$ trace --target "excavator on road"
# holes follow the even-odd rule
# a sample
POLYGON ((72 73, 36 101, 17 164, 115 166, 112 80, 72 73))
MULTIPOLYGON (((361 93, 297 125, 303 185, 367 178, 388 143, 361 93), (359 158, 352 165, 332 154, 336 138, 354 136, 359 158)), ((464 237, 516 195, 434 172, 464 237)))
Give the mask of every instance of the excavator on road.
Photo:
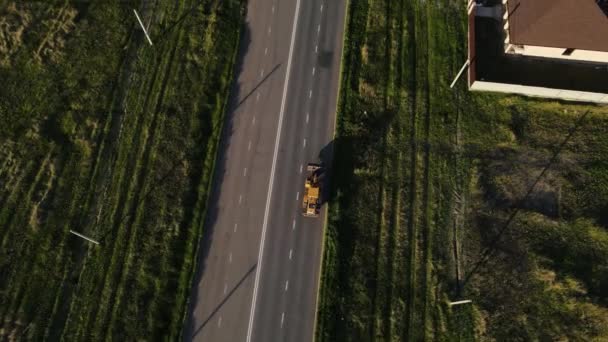
POLYGON ((319 215, 321 202, 320 198, 321 190, 321 183, 320 178, 321 166, 318 164, 309 163, 307 166, 307 172, 306 176, 304 193, 302 205, 302 212, 303 216, 310 217, 318 217, 319 215))

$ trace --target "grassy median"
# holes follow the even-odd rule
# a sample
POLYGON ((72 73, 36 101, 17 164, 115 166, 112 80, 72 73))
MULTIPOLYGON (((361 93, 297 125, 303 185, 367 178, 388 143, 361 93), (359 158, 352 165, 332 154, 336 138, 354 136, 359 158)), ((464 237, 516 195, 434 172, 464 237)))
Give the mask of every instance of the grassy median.
POLYGON ((467 91, 464 76, 453 90, 448 86, 466 59, 466 3, 461 1, 366 0, 350 2, 343 61, 342 85, 339 103, 332 185, 317 327, 317 341, 521 340, 608 339, 608 215, 608 187, 608 108, 467 91), (580 117, 589 112, 549 170, 524 201, 525 194, 580 117), (447 303, 460 299, 471 299, 474 303, 451 307, 447 303), (507 225, 508 216, 518 209, 518 215, 507 225))
POLYGON ((0 340, 131 340, 165 338, 174 339, 180 334, 205 207, 243 16, 242 0, 142 1, 1 1, 0 6, 0 215, 0 340), (132 12, 135 7, 149 29, 154 46, 149 46, 132 12), (75 230, 102 242, 98 247, 68 233, 75 230))

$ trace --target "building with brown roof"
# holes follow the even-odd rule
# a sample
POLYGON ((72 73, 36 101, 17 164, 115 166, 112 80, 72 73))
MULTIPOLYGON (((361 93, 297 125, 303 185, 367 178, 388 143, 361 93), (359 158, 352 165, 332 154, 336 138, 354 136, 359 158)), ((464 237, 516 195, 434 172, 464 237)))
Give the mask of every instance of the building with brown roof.
POLYGON ((470 90, 513 93, 531 96, 608 104, 608 0, 470 0, 467 8, 469 21, 468 48, 468 85, 470 90))
POLYGON ((502 0, 506 10, 503 17, 505 33, 505 52, 531 56, 580 60, 585 61, 608 62, 608 17, 601 9, 602 1, 594 0, 502 0))

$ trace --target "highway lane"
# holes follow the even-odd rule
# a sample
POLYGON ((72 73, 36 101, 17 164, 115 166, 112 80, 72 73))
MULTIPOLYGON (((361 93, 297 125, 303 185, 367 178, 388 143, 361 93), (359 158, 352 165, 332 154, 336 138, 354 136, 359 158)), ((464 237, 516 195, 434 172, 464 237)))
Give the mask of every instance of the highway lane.
POLYGON ((253 341, 311 341, 313 337, 318 280, 321 258, 322 231, 324 222, 324 213, 317 219, 306 218, 300 215, 305 170, 307 162, 318 162, 323 149, 331 146, 335 122, 335 113, 338 88, 345 1, 309 0, 301 2, 300 12, 288 98, 281 140, 281 150, 278 157, 272 205, 273 209, 267 232, 264 257, 253 331, 253 341))
POLYGON ((345 0, 299 0, 297 28, 295 21, 297 0, 251 0, 248 4, 247 27, 243 34, 236 82, 227 116, 205 228, 184 334, 184 340, 209 341, 279 341, 311 341, 314 325, 324 217, 314 219, 304 218, 299 214, 306 162, 318 161, 321 150, 330 144, 333 134, 345 8, 345 0), (263 235, 268 192, 273 160, 275 165, 271 200, 266 218, 266 231, 263 235), (283 103, 283 118, 276 160, 274 154, 283 103), (264 240, 264 250, 260 254, 262 236, 264 240), (291 65, 288 82, 287 64, 291 65))

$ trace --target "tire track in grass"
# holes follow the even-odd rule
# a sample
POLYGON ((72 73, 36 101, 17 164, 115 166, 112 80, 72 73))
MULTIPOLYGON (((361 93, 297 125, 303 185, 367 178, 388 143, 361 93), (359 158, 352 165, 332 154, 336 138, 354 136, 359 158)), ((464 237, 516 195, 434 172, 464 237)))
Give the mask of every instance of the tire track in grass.
POLYGON ((395 160, 393 195, 393 212, 392 216, 393 234, 393 262, 390 269, 389 301, 385 315, 388 319, 387 332, 388 340, 393 341, 400 340, 405 307, 404 299, 406 282, 403 276, 407 258, 406 247, 407 241, 407 225, 403 225, 403 211, 406 204, 402 199, 407 198, 406 193, 407 188, 405 183, 408 178, 404 151, 407 151, 406 121, 410 111, 405 71, 407 66, 406 62, 407 32, 404 22, 405 5, 403 1, 399 1, 396 11, 392 12, 396 14, 396 22, 393 28, 396 43, 395 74, 395 82, 397 90, 396 110, 398 114, 396 125, 397 154, 395 160))
POLYGON ((147 107, 158 79, 158 71, 161 66, 157 63, 151 80, 141 113, 136 113, 136 127, 133 131, 130 144, 121 146, 123 158, 119 157, 116 167, 120 170, 116 186, 112 188, 111 194, 116 194, 116 203, 113 207, 108 231, 106 236, 103 253, 109 256, 103 268, 105 270, 103 280, 100 284, 101 296, 99 303, 92 311, 96 313, 91 318, 87 325, 95 323, 94 327, 85 329, 94 335, 102 329, 101 325, 105 323, 108 307, 104 303, 110 301, 116 289, 113 284, 120 274, 120 266, 115 266, 122 263, 121 255, 125 252, 119 247, 124 243, 128 228, 123 228, 126 220, 129 216, 126 210, 132 200, 132 193, 138 178, 137 170, 140 166, 141 155, 144 151, 144 143, 149 130, 146 121, 154 120, 154 118, 146 119, 147 107), (126 166, 120 166, 124 162, 126 166))
MULTIPOLYGON (((24 263, 23 269, 30 269, 34 262, 34 258, 30 258, 24 259, 19 256, 29 255, 30 249, 34 243, 30 239, 40 240, 40 234, 32 235, 30 225, 15 227, 16 224, 25 220, 32 205, 31 201, 35 191, 43 180, 43 176, 48 166, 52 152, 52 148, 46 155, 34 172, 34 163, 30 162, 30 166, 25 171, 19 183, 20 185, 24 178, 34 178, 31 182, 27 182, 22 186, 30 185, 20 198, 13 197, 14 207, 10 210, 12 214, 9 219, 4 225, 5 229, 0 250, 5 250, 8 248, 7 243, 18 241, 19 245, 11 248, 16 251, 18 261, 24 263), (17 239, 17 236, 25 236, 25 239, 17 239)), ((17 279, 13 281, 14 272, 10 272, 8 276, 4 277, 3 281, 6 281, 6 290, 9 294, 15 289, 19 289, 20 294, 24 282, 30 278, 30 274, 25 272, 16 273, 17 279)), ((9 312, 9 321, 12 321, 21 306, 23 296, 15 296, 11 302, 9 312)), ((17 187, 18 190, 14 192, 15 196, 22 192, 21 187, 17 187)), ((22 264, 14 265, 13 271, 17 271, 22 264)), ((4 312, 2 318, 8 313, 4 312)), ((8 211, 8 207, 3 209, 8 211)))
MULTIPOLYGON (((0 232, 0 237, 1 245, 0 250, 4 250, 4 246, 6 245, 7 237, 10 231, 14 216, 16 214, 14 209, 17 204, 18 195, 22 192, 21 185, 24 179, 28 175, 29 175, 33 166, 33 161, 29 161, 26 165, 23 172, 21 174, 17 179, 13 187, 14 189, 10 193, 0 212, 0 228, 3 228, 0 232)), ((1 280, 4 281, 5 277, 1 280)))
POLYGON ((426 309, 430 258, 432 254, 428 250, 430 240, 429 236, 430 224, 429 220, 430 210, 429 198, 430 184, 430 153, 429 144, 430 122, 429 71, 428 57, 429 57, 428 29, 426 29, 427 19, 424 12, 425 4, 417 0, 414 5, 415 25, 416 62, 415 69, 416 76, 415 89, 416 98, 415 102, 412 132, 413 138, 412 142, 413 150, 410 190, 413 196, 411 201, 412 209, 410 220, 410 275, 408 313, 408 323, 407 340, 413 341, 426 339, 426 309), (418 146, 417 142, 421 134, 424 146, 418 146), (418 197, 420 191, 421 201, 417 203, 418 197), (422 170, 418 170, 420 161, 422 170))
MULTIPOLYGON (((76 226, 85 228, 90 226, 97 234, 108 229, 102 226, 100 230, 93 229, 100 223, 92 219, 99 203, 105 200, 108 189, 108 181, 116 180, 113 174, 117 160, 116 154, 122 135, 127 112, 110 110, 104 131, 99 138, 100 143, 92 171, 87 179, 88 186, 85 209, 81 210, 77 220, 76 226), (100 191, 94 191, 95 188, 104 189, 100 191)), ((95 273, 94 267, 99 263, 98 259, 100 251, 91 254, 88 246, 76 255, 80 255, 74 263, 74 279, 78 273, 76 284, 76 295, 72 296, 72 284, 68 283, 69 288, 64 289, 66 301, 66 307, 58 312, 66 312, 61 314, 68 317, 59 320, 67 319, 68 324, 57 324, 61 327, 75 327, 78 331, 82 330, 83 326, 79 324, 69 324, 73 314, 82 322, 82 314, 74 311, 84 312, 94 303, 81 301, 78 295, 84 291, 83 297, 86 298, 95 290, 86 288, 91 285, 84 280, 91 272, 95 273), (89 257, 83 255, 87 250, 89 257)), ((118 104, 123 102, 128 93, 128 86, 120 86, 125 82, 129 84, 135 58, 134 53, 141 44, 135 43, 128 44, 130 48, 126 51, 117 77, 119 86, 111 97, 110 108, 123 107, 118 104)), ((123 167, 118 169, 124 172, 123 167)), ((109 192, 111 196, 115 192, 109 192)))
POLYGON ((393 340, 393 305, 396 300, 393 296, 394 283, 397 276, 396 272, 399 268, 400 257, 396 250, 399 244, 398 238, 402 237, 400 221, 400 198, 402 177, 401 172, 401 151, 400 147, 402 137, 401 98, 401 72, 400 63, 401 43, 400 39, 402 26, 400 13, 393 10, 403 4, 395 4, 393 0, 388 0, 386 7, 386 47, 385 54, 387 58, 386 69, 387 81, 386 86, 385 109, 391 113, 391 122, 386 135, 385 163, 386 165, 383 180, 384 184, 383 189, 382 236, 381 253, 384 264, 378 275, 379 286, 378 291, 381 296, 376 313, 379 321, 378 332, 374 338, 389 341, 393 340))
MULTIPOLYGON (((375 258, 376 262, 375 273, 371 287, 374 291, 371 300, 371 315, 373 319, 370 325, 370 340, 376 340, 384 336, 383 328, 385 325, 385 317, 383 317, 383 308, 387 299, 384 295, 386 283, 386 269, 391 262, 387 255, 386 250, 388 231, 386 216, 391 210, 389 201, 387 201, 387 184, 389 177, 391 151, 390 146, 390 123, 382 129, 381 155, 381 162, 379 176, 379 187, 378 194, 379 210, 377 214, 377 232, 375 250, 375 258)), ((374 0, 368 13, 370 17, 375 13, 373 6, 374 3, 383 5, 384 9, 383 21, 373 23, 368 19, 368 25, 375 25, 384 29, 383 36, 380 42, 384 44, 384 49, 382 57, 385 59, 383 77, 378 81, 383 83, 382 102, 382 106, 381 110, 385 112, 384 115, 388 116, 389 91, 390 85, 390 68, 391 60, 389 50, 390 52, 390 0, 374 0)))
POLYGON ((421 266, 422 282, 420 285, 422 295, 420 305, 421 320, 423 329, 422 339, 427 340, 429 331, 428 321, 429 311, 429 292, 433 289, 430 285, 431 280, 432 258, 432 226, 430 218, 431 213, 430 194, 432 190, 430 185, 431 177, 431 161, 430 138, 432 106, 430 96, 430 78, 433 72, 431 61, 431 55, 433 52, 430 48, 431 33, 429 15, 430 4, 424 3, 425 11, 424 22, 425 32, 426 66, 425 70, 427 75, 424 79, 423 86, 424 106, 423 133, 424 144, 423 149, 423 164, 424 169, 423 173, 422 228, 421 242, 423 262, 421 266))
MULTIPOLYGON (((24 170, 18 178, 15 183, 14 189, 7 199, 6 203, 0 211, 0 227, 2 228, 1 237, 2 246, 0 251, 6 251, 5 244, 11 232, 10 227, 16 214, 17 198, 22 192, 21 185, 24 179, 32 170, 34 162, 29 160, 24 170)), ((6 324, 11 324, 10 315, 8 320, 7 315, 14 310, 15 303, 20 301, 23 289, 19 287, 16 294, 8 291, 12 283, 11 280, 17 267, 9 262, 7 271, 4 271, 0 280, 0 284, 6 293, 12 293, 11 298, 7 301, 10 303, 3 303, 0 313, 0 329, 7 330, 6 324)), ((15 246, 10 250, 13 250, 10 257, 14 261, 21 250, 15 246)), ((20 244, 23 245, 23 240, 20 244)))
POLYGON ((387 12, 387 16, 391 24, 389 33, 391 45, 390 51, 391 63, 390 76, 391 80, 390 84, 392 89, 390 93, 389 102, 390 109, 396 113, 394 118, 391 132, 392 144, 392 154, 390 182, 391 202, 391 210, 388 218, 389 226, 389 239, 387 249, 388 258, 390 262, 387 266, 387 280, 385 289, 387 293, 385 306, 383 310, 385 341, 399 340, 399 333, 395 334, 399 330, 394 323, 403 318, 402 314, 394 315, 394 311, 399 309, 402 302, 402 293, 397 285, 402 276, 402 268, 405 255, 403 253, 403 244, 406 237, 405 227, 401 224, 402 188, 405 176, 402 169, 404 144, 405 129, 403 121, 407 116, 403 117, 404 100, 407 96, 407 92, 403 91, 404 86, 403 79, 403 38, 404 30, 402 13, 404 8, 403 1, 393 1, 387 12))
POLYGON ((138 229, 137 228, 140 222, 142 212, 141 208, 145 199, 141 196, 145 196, 147 186, 151 181, 148 176, 151 172, 149 170, 155 159, 155 151, 157 144, 157 138, 160 134, 165 113, 162 113, 164 99, 168 84, 173 73, 172 71, 176 66, 174 62, 176 54, 177 48, 183 40, 183 32, 181 28, 183 21, 177 26, 178 32, 177 39, 172 40, 174 44, 165 70, 160 92, 158 96, 156 105, 154 110, 155 114, 150 129, 153 133, 149 135, 145 144, 145 150, 142 159, 146 161, 147 167, 142 167, 138 179, 138 185, 134 186, 137 192, 134 197, 132 202, 134 206, 131 210, 135 212, 134 215, 129 214, 131 219, 125 226, 130 228, 128 232, 130 234, 128 248, 126 254, 126 262, 121 268, 121 279, 117 288, 116 295, 110 298, 117 298, 110 306, 114 308, 109 325, 106 331, 106 336, 111 336, 111 328, 115 320, 121 297, 124 293, 125 280, 131 267, 133 254, 134 242, 137 236, 138 229), (161 124, 157 124, 160 119, 161 124))
POLYGON ((410 148, 409 155, 409 187, 408 206, 406 217, 407 218, 408 246, 408 266, 406 271, 407 281, 407 287, 404 336, 403 340, 412 340, 414 327, 413 323, 415 292, 416 277, 417 251, 416 237, 417 233, 416 225, 417 189, 417 163, 418 163, 416 142, 417 138, 417 120, 418 100, 417 89, 418 77, 417 73, 418 69, 418 51, 417 47, 418 33, 416 22, 417 22, 417 6, 412 3, 416 0, 412 0, 408 2, 407 10, 408 16, 408 32, 410 32, 409 46, 411 59, 410 66, 411 79, 409 88, 410 104, 409 112, 410 112, 409 144, 410 148))
MULTIPOLYGON (((111 336, 110 326, 116 315, 117 303, 120 303, 120 299, 124 289, 124 283, 130 268, 133 245, 133 241, 137 235, 138 225, 138 207, 140 206, 143 192, 149 172, 147 167, 144 164, 149 166, 153 162, 156 137, 159 133, 158 129, 163 126, 158 124, 159 116, 164 115, 161 112, 163 101, 169 80, 173 74, 171 71, 174 66, 173 62, 176 54, 177 47, 181 40, 182 33, 180 24, 176 32, 177 38, 170 41, 174 44, 170 49, 169 56, 165 63, 163 75, 159 91, 156 96, 156 103, 153 111, 154 113, 150 126, 145 129, 147 135, 142 139, 146 140, 140 145, 143 150, 140 158, 136 158, 135 172, 131 182, 132 188, 130 188, 128 193, 133 193, 130 199, 128 198, 123 207, 132 208, 125 214, 128 221, 124 223, 124 239, 120 239, 127 242, 127 247, 118 251, 120 261, 115 272, 116 276, 116 285, 112 287, 112 294, 108 297, 107 308, 107 316, 103 318, 103 324, 100 328, 106 338, 111 336)), ((147 104, 151 96, 147 96, 144 111, 148 108, 147 104)), ((179 12, 179 7, 174 10, 179 12)))
MULTIPOLYGON (((21 274, 28 274, 23 281, 27 289, 18 308, 20 316, 29 320, 37 317, 41 318, 35 326, 28 326, 28 334, 35 339, 41 338, 43 333, 50 324, 54 300, 44 300, 54 298, 61 282, 60 276, 43 280, 39 278, 46 272, 53 274, 61 274, 61 267, 65 267, 65 263, 60 261, 64 254, 63 245, 56 242, 66 235, 61 228, 61 224, 49 226, 55 228, 40 230, 35 236, 33 241, 24 241, 24 246, 35 246, 36 252, 26 251, 33 256, 28 259, 31 264, 19 268, 30 270, 21 274), (42 293, 40 287, 46 288, 42 293), (43 258, 49 255, 49 259, 43 258), (53 252, 57 253, 53 257, 53 252)), ((49 185, 54 188, 55 197, 52 201, 51 207, 58 205, 56 201, 71 196, 78 197, 77 193, 72 195, 68 190, 62 191, 60 189, 73 189, 72 185, 69 181, 70 177, 69 170, 77 170, 67 167, 60 167, 59 172, 49 185), (67 181, 59 181, 67 177, 67 181)), ((49 211, 48 221, 53 219, 53 211, 49 211)), ((64 218, 59 216, 60 221, 64 218)))
MULTIPOLYGON (((138 158, 129 158, 129 151, 121 152, 134 144, 126 144, 110 149, 108 153, 118 153, 117 157, 111 156, 106 170, 108 174, 99 174, 99 183, 104 184, 109 181, 109 197, 100 199, 116 204, 110 204, 110 215, 99 223, 100 229, 95 229, 98 234, 106 234, 112 232, 117 232, 117 226, 122 222, 124 206, 129 189, 127 176, 131 173, 138 158), (117 169, 119 174, 114 175, 117 169)), ((116 246, 121 240, 111 236, 107 239, 103 239, 104 244, 102 249, 96 251, 92 254, 93 260, 81 260, 88 266, 78 268, 82 271, 78 284, 83 292, 90 293, 95 291, 101 293, 100 301, 104 298, 106 285, 112 286, 108 281, 109 274, 112 270, 111 266, 115 260, 115 255, 116 246), (89 282, 89 276, 96 278, 101 276, 102 282, 89 282), (86 269, 100 265, 101 270, 86 269), (88 290, 86 286, 93 287, 88 290)), ((88 315, 89 319, 87 325, 78 325, 79 330, 92 332, 90 324, 95 320, 93 315, 96 311, 105 309, 102 305, 97 304, 92 300, 70 308, 70 316, 75 308, 76 318, 90 310, 88 315)), ((121 140, 130 138, 132 142, 138 141, 142 130, 143 119, 138 115, 133 123, 135 133, 130 136, 128 131, 123 138, 122 130, 130 128, 128 120, 133 119, 128 117, 120 120, 121 140)), ((83 213, 83 222, 89 220, 90 216, 83 213)), ((81 225, 86 228, 92 221, 81 225)), ((136 145, 134 154, 138 153, 138 145, 136 145)))
MULTIPOLYGON (((109 97, 108 108, 108 113, 103 130, 98 133, 95 156, 85 181, 86 187, 84 205, 77 215, 75 226, 79 229, 93 228, 90 234, 100 232, 94 229, 98 225, 98 220, 92 223, 91 214, 106 197, 108 186, 108 181, 113 177, 105 176, 108 172, 112 173, 112 168, 116 161, 115 153, 120 140, 125 113, 121 110, 113 110, 120 107, 128 91, 129 77, 135 64, 134 57, 138 45, 137 40, 133 41, 134 23, 127 32, 124 44, 129 47, 120 58, 116 69, 117 73, 115 81, 118 85, 109 97), (127 83, 126 87, 120 86, 127 83)), ((83 303, 82 301, 90 291, 86 291, 82 299, 78 296, 86 285, 82 280, 84 275, 95 265, 90 258, 91 250, 86 246, 79 244, 75 252, 65 255, 72 258, 71 262, 65 265, 66 269, 71 268, 68 278, 78 280, 64 282, 57 296, 58 306, 54 309, 49 338, 56 339, 63 335, 65 327, 80 329, 81 325, 69 324, 73 310, 76 306, 80 310, 87 308, 89 303, 83 303)), ((75 244, 71 236, 66 232, 74 226, 67 223, 65 229, 66 233, 61 241, 70 245, 75 244)), ((78 315, 78 319, 82 322, 82 315, 78 315)), ((70 211, 70 216, 75 215, 70 211)), ((78 201, 75 197, 72 201, 78 201)))
MULTIPOLYGON (((117 238, 114 234, 121 234, 122 230, 120 228, 126 217, 124 213, 126 204, 130 197, 131 186, 124 183, 133 184, 126 179, 124 175, 131 175, 131 179, 136 176, 133 171, 139 161, 138 157, 130 157, 130 151, 136 156, 141 153, 141 144, 136 143, 142 140, 143 128, 145 116, 140 114, 145 113, 156 83, 160 66, 156 59, 152 59, 153 62, 142 67, 134 64, 140 60, 138 52, 142 54, 144 58, 154 58, 154 53, 146 46, 141 44, 143 38, 139 38, 133 46, 130 59, 134 62, 125 70, 125 76, 121 79, 127 83, 133 73, 132 69, 136 68, 134 72, 141 72, 143 76, 152 73, 149 83, 142 82, 140 90, 148 89, 142 108, 138 106, 141 92, 135 97, 136 105, 128 109, 125 115, 126 120, 135 118, 135 128, 129 130, 130 124, 122 119, 113 131, 122 140, 131 138, 132 144, 122 144, 118 143, 109 149, 109 153, 118 153, 117 157, 111 157, 114 161, 108 168, 109 175, 100 175, 100 182, 113 181, 109 189, 111 206, 107 224, 110 228, 106 227, 100 232, 105 241, 103 249, 97 257, 105 256, 102 268, 102 281, 90 285, 98 288, 102 293, 102 302, 107 296, 108 286, 114 265, 117 261, 116 247, 122 240, 117 238), (119 170, 118 176, 113 176, 114 170, 119 170), (127 148, 134 145, 132 149, 127 148), (143 67, 142 71, 137 70, 143 67), (141 113, 137 109, 141 108, 141 113), (125 132, 123 126, 127 128, 125 132), (123 162, 127 165, 122 166, 123 162)), ((93 331, 91 324, 98 321, 96 312, 105 310, 104 305, 97 305, 89 310, 85 331, 93 331)), ((125 95, 121 98, 128 102, 129 96, 125 95)), ((100 224, 103 228, 105 220, 100 224)), ((97 277, 94 273, 91 277, 97 277)))

